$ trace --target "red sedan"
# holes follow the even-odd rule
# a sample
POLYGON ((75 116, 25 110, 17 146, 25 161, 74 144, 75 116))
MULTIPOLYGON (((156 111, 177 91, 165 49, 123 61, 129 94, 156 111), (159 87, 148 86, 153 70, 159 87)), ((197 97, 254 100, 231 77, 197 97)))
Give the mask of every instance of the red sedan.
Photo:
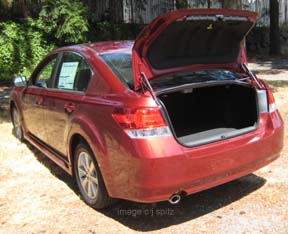
POLYGON ((87 204, 99 209, 110 205, 115 198, 119 198, 143 202, 154 202, 168 200, 174 204, 180 201, 181 197, 230 181, 250 173, 278 158, 283 145, 283 122, 275 104, 273 95, 268 85, 253 75, 247 67, 245 48, 245 37, 254 25, 257 16, 254 12, 231 10, 208 10, 184 10, 167 13, 154 20, 150 25, 146 26, 135 41, 105 42, 64 47, 51 52, 37 67, 27 83, 25 76, 15 78, 10 104, 15 135, 21 140, 25 139, 38 148, 68 173, 75 176, 83 199, 87 204))

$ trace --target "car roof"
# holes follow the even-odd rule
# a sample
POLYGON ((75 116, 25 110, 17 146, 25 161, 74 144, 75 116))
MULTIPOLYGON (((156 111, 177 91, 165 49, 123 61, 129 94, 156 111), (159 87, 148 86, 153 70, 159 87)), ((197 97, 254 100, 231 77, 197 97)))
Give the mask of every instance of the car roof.
POLYGON ((86 44, 84 45, 91 48, 100 54, 114 52, 119 51, 123 51, 123 50, 128 52, 129 50, 131 53, 134 42, 135 41, 104 41, 106 42, 101 42, 86 44))
POLYGON ((84 50, 91 49, 97 53, 98 54, 103 54, 107 53, 120 52, 131 53, 134 43, 135 42, 131 40, 127 41, 129 40, 125 41, 109 41, 101 42, 89 43, 74 45, 63 47, 57 49, 53 52, 57 52, 69 50, 83 51, 84 50))

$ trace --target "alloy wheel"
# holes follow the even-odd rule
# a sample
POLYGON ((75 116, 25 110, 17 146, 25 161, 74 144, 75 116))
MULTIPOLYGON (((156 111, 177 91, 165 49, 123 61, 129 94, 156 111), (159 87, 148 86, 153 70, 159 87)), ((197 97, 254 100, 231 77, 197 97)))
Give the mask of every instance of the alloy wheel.
POLYGON ((95 199, 97 195, 98 187, 99 183, 98 182, 97 172, 94 164, 92 159, 88 153, 83 151, 84 152, 80 152, 78 159, 78 167, 77 167, 80 183, 83 190, 87 196, 91 199, 95 199))

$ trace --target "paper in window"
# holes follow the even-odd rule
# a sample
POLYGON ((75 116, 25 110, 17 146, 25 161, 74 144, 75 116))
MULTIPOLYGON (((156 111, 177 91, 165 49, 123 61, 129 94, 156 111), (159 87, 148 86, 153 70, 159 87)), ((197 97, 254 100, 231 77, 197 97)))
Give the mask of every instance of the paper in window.
POLYGON ((65 89, 73 89, 74 82, 78 66, 79 62, 63 62, 62 65, 59 77, 58 88, 65 89))

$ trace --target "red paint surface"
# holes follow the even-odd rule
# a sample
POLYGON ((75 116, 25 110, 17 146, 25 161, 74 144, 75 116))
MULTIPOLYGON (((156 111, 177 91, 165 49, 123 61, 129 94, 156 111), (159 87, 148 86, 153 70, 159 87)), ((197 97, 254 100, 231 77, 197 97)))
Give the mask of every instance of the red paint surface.
MULTIPOLYGON (((85 94, 53 89, 45 89, 33 86, 25 88, 15 88, 11 95, 11 99, 21 113, 26 139, 36 146, 71 175, 73 162, 72 142, 75 135, 81 135, 89 144, 99 164, 109 195, 115 197, 144 202, 152 202, 166 200, 174 193, 182 190, 189 194, 221 184, 252 172, 274 160, 278 157, 283 146, 283 122, 278 111, 270 113, 264 113, 260 115, 259 127, 255 131, 225 140, 190 148, 179 144, 174 136, 145 139, 131 139, 112 116, 116 108, 122 107, 131 108, 158 107, 150 95, 144 95, 133 91, 124 86, 115 76, 106 64, 98 57, 98 53, 132 49, 133 42, 129 41, 122 42, 108 42, 74 46, 58 49, 50 54, 57 53, 64 51, 74 51, 83 55, 93 68, 93 77, 85 94), (74 112, 68 114, 64 108, 73 103, 74 112), (35 140, 29 132, 40 138, 42 142, 35 140), (54 154, 51 148, 60 154, 54 154)), ((225 10, 219 10, 219 12, 231 14, 235 11, 225 10)), ((210 10, 201 10, 193 12, 205 13, 210 10)), ((171 13, 171 16, 179 17, 176 13, 171 13)), ((204 67, 194 65, 193 69, 204 67)), ((255 15, 251 14, 253 21, 255 15)), ((242 63, 247 61, 242 58, 242 63)))

